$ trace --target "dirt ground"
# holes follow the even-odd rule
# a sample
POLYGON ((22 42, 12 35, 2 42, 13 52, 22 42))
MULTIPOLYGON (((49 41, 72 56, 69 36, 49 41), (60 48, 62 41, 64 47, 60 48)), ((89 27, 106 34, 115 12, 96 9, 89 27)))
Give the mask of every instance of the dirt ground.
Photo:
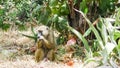
MULTIPOLYGON (((77 60, 77 62, 76 60, 72 66, 70 66, 65 63, 50 62, 49 60, 45 61, 47 60, 44 60, 38 63, 35 62, 33 56, 29 55, 24 55, 26 56, 22 56, 17 58, 13 60, 7 60, 9 59, 4 60, 0 60, 0 68, 96 68, 96 66, 97 64, 93 62, 85 66, 84 67, 82 62, 77 60)), ((110 66, 109 68, 111 68, 110 66)))
POLYGON ((97 67, 98 64, 94 62, 90 62, 90 63, 84 66, 82 62, 77 60, 73 62, 75 63, 71 66, 67 65, 69 64, 63 63, 51 62, 47 60, 48 61, 44 60, 38 63, 35 62, 33 56, 29 55, 24 55, 26 56, 22 56, 17 58, 13 60, 7 60, 9 59, 4 60, 0 60, 0 68, 113 68, 109 66, 105 66, 97 67))
POLYGON ((59 63, 47 61, 44 60, 38 63, 36 63, 32 57, 33 56, 28 55, 27 56, 21 57, 18 59, 18 58, 15 60, 10 61, 8 60, 4 61, 6 60, 2 61, 4 60, 0 60, 0 68, 80 68, 78 67, 82 68, 79 66, 82 66, 78 63, 76 63, 72 66, 69 66, 65 64, 61 63, 57 64, 59 63), (21 58, 22 58, 22 59, 21 60, 21 58))
POLYGON ((56 62, 51 62, 47 60, 44 60, 38 63, 36 63, 34 59, 34 55, 32 54, 26 54, 25 51, 26 50, 30 48, 30 47, 35 45, 34 40, 28 38, 23 36, 22 35, 21 33, 29 35, 31 34, 31 31, 30 30, 26 31, 19 31, 11 30, 13 31, 8 30, 10 31, 5 32, 7 31, 0 31, 0 68, 113 68, 109 66, 96 67, 98 64, 94 62, 88 63, 87 65, 83 66, 83 62, 80 60, 74 60, 74 61, 73 65, 69 65, 65 63, 59 62, 60 63, 56 62))

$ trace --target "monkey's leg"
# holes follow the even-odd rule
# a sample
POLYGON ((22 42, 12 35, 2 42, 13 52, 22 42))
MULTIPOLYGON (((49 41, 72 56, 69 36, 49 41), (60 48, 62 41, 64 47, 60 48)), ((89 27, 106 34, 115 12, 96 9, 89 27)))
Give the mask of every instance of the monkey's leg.
POLYGON ((49 52, 47 54, 47 58, 51 61, 53 61, 55 58, 55 54, 53 49, 49 50, 49 52))
POLYGON ((44 58, 44 52, 42 48, 40 48, 36 50, 35 55, 35 61, 38 62, 44 58))

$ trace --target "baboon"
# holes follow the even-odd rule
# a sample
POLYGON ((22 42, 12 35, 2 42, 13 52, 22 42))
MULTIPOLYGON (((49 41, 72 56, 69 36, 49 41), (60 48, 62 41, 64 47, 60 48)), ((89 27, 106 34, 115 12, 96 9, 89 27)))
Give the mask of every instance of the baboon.
POLYGON ((54 59, 54 54, 55 44, 54 35, 52 29, 51 29, 48 27, 43 25, 39 27, 37 31, 39 32, 37 32, 38 36, 38 39, 36 44, 37 48, 37 50, 35 52, 35 60, 38 62, 46 57, 48 60, 53 61, 54 59))

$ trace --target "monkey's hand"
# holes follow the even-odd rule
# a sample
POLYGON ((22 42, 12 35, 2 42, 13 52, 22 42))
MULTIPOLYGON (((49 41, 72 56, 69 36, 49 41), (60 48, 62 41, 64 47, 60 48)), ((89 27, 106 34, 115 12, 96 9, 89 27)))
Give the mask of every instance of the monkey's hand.
POLYGON ((43 40, 44 44, 47 48, 52 49, 54 48, 54 44, 49 42, 44 36, 40 35, 39 38, 39 40, 43 40))
POLYGON ((42 37, 43 42, 43 46, 44 44, 47 48, 51 49, 55 48, 54 44, 49 42, 46 38, 42 37))

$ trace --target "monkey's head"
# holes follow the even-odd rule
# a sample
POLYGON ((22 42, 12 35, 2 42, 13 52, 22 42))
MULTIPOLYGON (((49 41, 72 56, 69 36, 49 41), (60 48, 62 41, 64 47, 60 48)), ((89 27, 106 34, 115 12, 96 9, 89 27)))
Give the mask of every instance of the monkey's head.
POLYGON ((49 33, 49 27, 48 27, 44 25, 43 25, 39 27, 37 31, 38 31, 38 38, 40 38, 42 36, 46 38, 48 37, 49 33))

